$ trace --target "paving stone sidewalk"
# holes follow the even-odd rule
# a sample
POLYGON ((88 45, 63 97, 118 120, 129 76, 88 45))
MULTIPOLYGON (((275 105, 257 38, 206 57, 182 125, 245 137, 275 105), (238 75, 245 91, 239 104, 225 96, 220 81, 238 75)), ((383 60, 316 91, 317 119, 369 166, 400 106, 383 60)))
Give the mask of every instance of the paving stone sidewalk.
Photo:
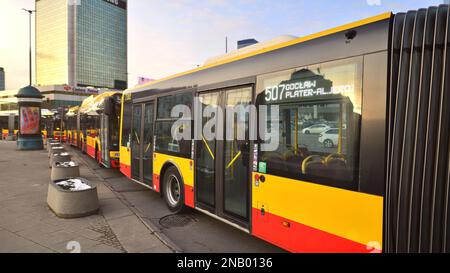
POLYGON ((131 208, 121 201, 117 194, 104 184, 103 179, 74 152, 72 158, 80 164, 81 176, 97 184, 100 204, 101 208, 99 214, 79 219, 59 219, 49 209, 46 202, 48 184, 50 180, 50 170, 48 166, 48 159, 46 151, 21 152, 16 150, 16 143, 0 141, 0 253, 69 253, 73 251, 84 253, 172 253, 174 248, 154 233, 131 208))

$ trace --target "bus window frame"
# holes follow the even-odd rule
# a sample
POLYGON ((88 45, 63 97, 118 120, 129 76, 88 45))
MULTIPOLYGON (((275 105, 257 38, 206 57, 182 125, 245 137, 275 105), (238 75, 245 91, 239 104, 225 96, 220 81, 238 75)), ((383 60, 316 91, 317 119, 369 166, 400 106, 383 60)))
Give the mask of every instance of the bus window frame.
MULTIPOLYGON (((285 106, 294 105, 301 106, 322 104, 339 103, 336 99, 328 98, 309 98, 307 97, 295 102, 267 103, 260 103, 258 96, 264 96, 265 89, 264 86, 264 80, 292 74, 303 69, 314 68, 325 65, 329 67, 334 67, 333 64, 339 65, 339 63, 354 63, 358 66, 355 71, 358 81, 358 89, 355 88, 354 92, 359 98, 358 102, 360 109, 360 116, 357 124, 357 128, 354 128, 354 138, 351 143, 352 147, 353 160, 352 171, 353 179, 348 186, 342 186, 342 182, 349 182, 327 177, 321 177, 300 173, 285 172, 281 170, 267 170, 267 174, 295 180, 299 182, 306 182, 353 191, 360 192, 360 175, 361 171, 360 167, 361 149, 360 145, 362 133, 362 122, 364 118, 364 111, 363 107, 364 103, 364 55, 359 56, 354 56, 337 60, 333 60, 296 67, 280 71, 259 75, 257 78, 255 89, 255 104, 258 110, 261 105, 271 106, 272 105, 285 106)), ((262 153, 260 144, 264 142, 260 139, 259 128, 259 118, 258 120, 258 159, 257 163, 263 162, 261 159, 262 153)), ((354 109, 353 113, 357 113, 354 109)))
POLYGON ((120 112, 121 125, 120 123, 119 125, 119 146, 129 148, 130 146, 130 137, 132 125, 132 112, 133 100, 131 99, 131 95, 130 93, 128 98, 126 95, 123 95, 123 99, 122 97, 123 102, 121 106, 122 108, 120 112), (129 109, 128 116, 128 118, 123 118, 125 117, 126 109, 129 109), (124 135, 124 129, 127 128, 128 130, 128 135, 124 135))
MULTIPOLYGON (((194 137, 194 103, 196 88, 186 88, 188 89, 183 89, 176 91, 170 92, 170 95, 165 94, 152 97, 155 101, 154 132, 153 130, 154 138, 154 153, 169 155, 181 158, 189 159, 193 158, 192 148, 192 144, 194 137), (180 152, 176 152, 166 151, 158 149, 157 144, 158 134, 158 130, 157 126, 159 122, 176 122, 180 118, 164 118, 166 117, 161 118, 158 116, 159 112, 160 103, 160 99, 179 95, 184 95, 188 93, 191 97, 191 105, 190 109, 191 113, 191 139, 189 147, 189 153, 184 154, 180 152)), ((142 98, 133 102, 133 104, 144 101, 145 100, 149 100, 150 98, 142 98)))

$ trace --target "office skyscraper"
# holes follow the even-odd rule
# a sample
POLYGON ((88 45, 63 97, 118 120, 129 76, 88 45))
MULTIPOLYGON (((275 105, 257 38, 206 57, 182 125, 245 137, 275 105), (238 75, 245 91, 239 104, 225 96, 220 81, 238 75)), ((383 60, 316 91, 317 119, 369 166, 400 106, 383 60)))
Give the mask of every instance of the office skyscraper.
POLYGON ((5 89, 5 75, 4 68, 0 67, 0 91, 6 90, 5 89))
POLYGON ((55 85, 68 85, 74 87, 89 87, 123 89, 127 89, 127 0, 36 0, 36 76, 37 84, 42 86, 55 85))

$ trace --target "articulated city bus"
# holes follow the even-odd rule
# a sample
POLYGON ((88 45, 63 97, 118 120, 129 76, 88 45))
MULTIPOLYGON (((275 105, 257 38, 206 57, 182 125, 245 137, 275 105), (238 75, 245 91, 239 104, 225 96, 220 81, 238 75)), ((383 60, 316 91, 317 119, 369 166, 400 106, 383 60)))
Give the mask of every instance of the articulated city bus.
MULTIPOLYGON (((5 114, 7 115, 0 115, 0 128, 2 136, 0 137, 3 139, 7 139, 10 134, 9 127, 9 114, 5 114)), ((18 128, 18 117, 15 117, 15 124, 14 128, 18 128)))
POLYGON ((87 146, 86 141, 87 143, 88 127, 90 127, 87 122, 89 121, 87 113, 88 113, 92 103, 96 96, 92 95, 91 95, 83 101, 78 111, 79 127, 78 129, 77 127, 78 133, 78 139, 79 139, 77 148, 78 147, 83 153, 87 153, 87 146))
POLYGON ((77 106, 69 109, 65 116, 65 118, 67 141, 70 145, 77 147, 79 147, 78 141, 79 137, 79 130, 80 126, 79 121, 79 106, 77 106))
POLYGON ((388 13, 312 35, 268 46, 261 46, 222 58, 196 69, 128 90, 123 95, 120 134, 120 170, 132 180, 161 194, 171 211, 180 212, 186 207, 194 208, 291 252, 450 252, 449 233, 449 126, 450 122, 449 57, 449 6, 443 5, 395 15, 388 13), (201 117, 189 119, 188 126, 176 126, 180 116, 170 115, 176 105, 181 105, 201 117), (269 108, 268 121, 244 112, 230 112, 233 106, 255 106, 259 116, 269 108), (204 128, 215 123, 215 139, 208 139, 201 134, 195 138, 196 127, 204 128), (172 132, 183 134, 189 131, 195 141, 174 139, 172 132), (206 113, 201 110, 208 107, 212 109, 222 109, 225 122, 221 123, 220 112, 206 113), (259 133, 256 139, 250 138, 252 123, 257 124, 259 133), (244 123, 245 133, 238 138, 237 123, 244 123), (275 139, 277 148, 270 150, 263 148, 275 139), (279 138, 268 139, 263 129, 279 138))
POLYGON ((56 113, 53 117, 50 118, 48 122, 49 124, 49 128, 48 132, 50 133, 49 136, 58 141, 65 142, 66 142, 67 138, 67 132, 65 128, 65 124, 64 120, 61 119, 60 115, 56 113))
POLYGON ((119 92, 107 92, 100 95, 87 98, 82 104, 79 110, 80 127, 79 132, 82 151, 86 153, 94 159, 100 164, 108 168, 119 168, 119 133, 121 106, 121 98, 122 94, 119 92))

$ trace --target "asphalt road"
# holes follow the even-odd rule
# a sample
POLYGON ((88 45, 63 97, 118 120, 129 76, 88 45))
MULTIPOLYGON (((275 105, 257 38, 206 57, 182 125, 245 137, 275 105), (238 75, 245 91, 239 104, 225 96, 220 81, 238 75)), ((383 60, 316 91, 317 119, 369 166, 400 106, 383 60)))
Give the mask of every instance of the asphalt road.
POLYGON ((131 181, 122 175, 118 170, 106 169, 99 167, 96 162, 85 155, 86 161, 112 188, 125 198, 128 204, 133 207, 160 232, 164 235, 183 252, 190 253, 281 253, 286 252, 281 249, 222 222, 195 210, 191 209, 181 215, 174 215, 169 211, 160 195, 146 188, 131 181))

